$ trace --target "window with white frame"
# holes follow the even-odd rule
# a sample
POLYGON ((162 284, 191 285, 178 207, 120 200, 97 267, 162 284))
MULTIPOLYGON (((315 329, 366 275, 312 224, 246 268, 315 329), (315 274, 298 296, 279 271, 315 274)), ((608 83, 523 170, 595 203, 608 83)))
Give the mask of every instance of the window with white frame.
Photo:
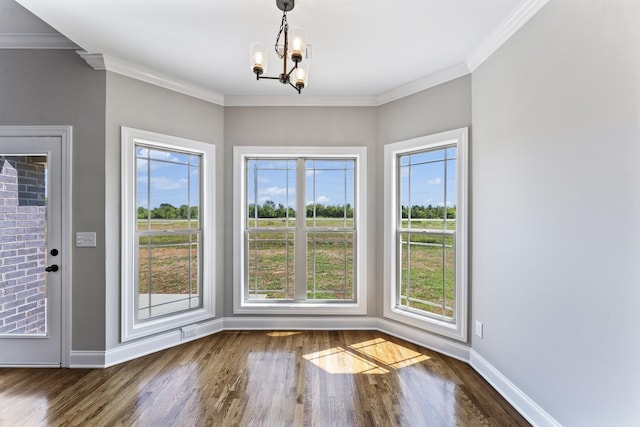
POLYGON ((123 127, 122 132, 122 193, 123 197, 122 230, 123 257, 122 304, 122 337, 124 341, 171 329, 212 317, 213 313, 212 264, 214 247, 213 234, 214 223, 212 203, 214 196, 213 176, 214 146, 205 143, 123 127))
POLYGON ((455 130, 391 144, 385 146, 385 289, 384 316, 400 321, 456 339, 466 341, 467 303, 467 206, 467 128, 455 130))
POLYGON ((364 234, 359 230, 365 222, 364 181, 366 166, 366 149, 361 147, 312 148, 308 147, 234 147, 234 223, 235 284, 234 309, 236 313, 268 312, 275 313, 365 313, 364 262, 366 251, 364 234))

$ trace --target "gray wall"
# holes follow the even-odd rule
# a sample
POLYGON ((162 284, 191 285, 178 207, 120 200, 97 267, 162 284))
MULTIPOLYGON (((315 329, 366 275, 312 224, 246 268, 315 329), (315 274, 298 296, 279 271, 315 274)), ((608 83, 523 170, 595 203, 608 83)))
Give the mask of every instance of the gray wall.
POLYGON ((74 51, 0 50, 0 125, 73 125, 73 194, 72 231, 96 231, 99 242, 97 248, 73 248, 72 333, 72 349, 77 350, 104 350, 105 324, 104 288, 105 284, 104 247, 104 177, 105 73, 93 71, 74 51))
POLYGON ((473 316, 484 323, 484 339, 474 337, 473 348, 558 421, 566 426, 639 426, 640 362, 640 271, 637 266, 640 249, 640 3, 630 0, 553 0, 495 54, 473 73, 473 270, 473 316))
POLYGON ((436 133, 464 127, 471 126, 471 76, 467 75, 429 89, 383 105, 379 107, 378 128, 380 144, 387 144, 436 133))
POLYGON ((3 33, 50 33, 57 34, 57 31, 13 0, 0 0, 0 27, 3 33))
MULTIPOLYGON (((376 129, 377 109, 372 107, 229 107, 225 109, 224 119, 225 159, 225 178, 226 186, 222 205, 226 219, 225 240, 225 282, 224 316, 233 316, 233 220, 233 190, 232 186, 233 160, 233 145, 254 146, 367 146, 368 178, 369 183, 375 181, 378 152, 376 141, 376 129)), ((382 203, 382 195, 370 186, 368 197, 368 211, 367 236, 370 247, 367 264, 368 290, 368 315, 377 315, 378 297, 381 292, 374 267, 377 263, 377 258, 373 243, 381 239, 382 219, 381 210, 377 209, 378 203, 382 203)))
MULTIPOLYGON (((106 348, 110 349, 118 346, 120 333, 120 269, 119 265, 120 249, 120 163, 121 127, 123 126, 210 143, 216 146, 216 189, 219 199, 224 193, 224 169, 225 151, 223 145, 223 108, 213 104, 113 73, 108 72, 106 80, 106 162, 107 174, 105 192, 107 213, 106 218, 106 227, 108 238, 106 245, 106 304, 107 308, 106 333, 107 337, 106 348)), ((216 265, 223 266, 224 248, 223 236, 224 232, 223 216, 219 212, 216 217, 217 254, 216 265)), ((214 274, 219 291, 216 297, 216 314, 219 318, 223 312, 222 282, 223 273, 221 268, 214 274)))

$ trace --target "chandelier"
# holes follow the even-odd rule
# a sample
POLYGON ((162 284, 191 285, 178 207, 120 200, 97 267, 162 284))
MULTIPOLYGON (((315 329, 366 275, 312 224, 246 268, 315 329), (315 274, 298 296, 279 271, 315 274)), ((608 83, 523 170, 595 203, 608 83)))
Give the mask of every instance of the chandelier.
POLYGON ((262 75, 267 72, 267 46, 262 43, 253 43, 251 46, 251 69, 256 76, 256 80, 265 79, 277 80, 282 84, 291 86, 300 94, 302 89, 308 85, 308 61, 302 64, 304 54, 306 51, 306 32, 301 27, 292 27, 290 32, 287 20, 287 12, 292 11, 295 5, 295 0, 276 0, 276 5, 283 13, 280 28, 276 38, 275 47, 275 51, 278 58, 282 60, 282 71, 277 77, 266 76, 262 75), (288 70, 288 60, 293 62, 292 68, 288 70))

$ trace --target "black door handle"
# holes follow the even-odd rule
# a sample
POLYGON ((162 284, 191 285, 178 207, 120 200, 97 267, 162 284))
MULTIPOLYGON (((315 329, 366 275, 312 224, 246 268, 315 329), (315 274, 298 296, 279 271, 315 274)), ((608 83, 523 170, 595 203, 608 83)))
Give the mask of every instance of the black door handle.
POLYGON ((47 272, 57 272, 59 270, 59 266, 55 264, 52 265, 45 268, 46 273, 47 272))

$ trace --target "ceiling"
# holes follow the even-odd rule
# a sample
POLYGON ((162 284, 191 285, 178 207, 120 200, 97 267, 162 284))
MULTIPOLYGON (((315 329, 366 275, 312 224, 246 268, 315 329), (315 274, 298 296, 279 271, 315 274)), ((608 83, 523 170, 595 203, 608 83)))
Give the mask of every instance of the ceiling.
MULTIPOLYGON (((22 5, 89 53, 97 53, 147 71, 220 95, 222 99, 242 97, 322 97, 383 99, 421 89, 439 75, 443 78, 467 74, 482 55, 487 56, 538 10, 546 1, 526 0, 297 0, 294 10, 288 13, 289 25, 305 27, 312 50, 309 84, 300 95, 275 81, 256 81, 249 67, 249 47, 252 42, 274 43, 282 15, 273 0, 17 0, 22 5)), ((278 67, 275 56, 269 58, 271 76, 278 67)))

